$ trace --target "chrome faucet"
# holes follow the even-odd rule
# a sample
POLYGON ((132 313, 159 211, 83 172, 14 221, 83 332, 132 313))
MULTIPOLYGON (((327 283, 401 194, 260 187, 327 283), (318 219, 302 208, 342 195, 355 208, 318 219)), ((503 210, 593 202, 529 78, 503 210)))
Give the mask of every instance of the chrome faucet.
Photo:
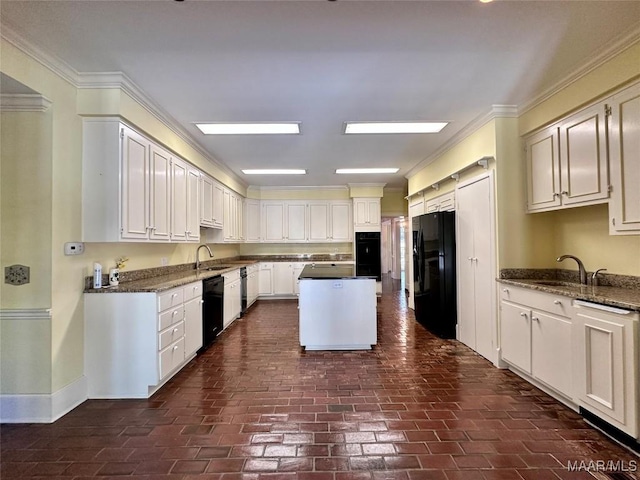
POLYGON ((202 247, 206 248, 211 258, 215 257, 214 256, 209 246, 205 244, 201 244, 197 249, 196 254, 196 265, 195 267, 198 272, 200 269, 200 265, 199 252, 202 247))
POLYGON ((575 260, 577 262, 578 266, 580 282, 583 285, 587 285, 587 274, 584 265, 580 259, 572 255, 563 255, 557 258, 557 262, 560 262, 568 258, 575 260))

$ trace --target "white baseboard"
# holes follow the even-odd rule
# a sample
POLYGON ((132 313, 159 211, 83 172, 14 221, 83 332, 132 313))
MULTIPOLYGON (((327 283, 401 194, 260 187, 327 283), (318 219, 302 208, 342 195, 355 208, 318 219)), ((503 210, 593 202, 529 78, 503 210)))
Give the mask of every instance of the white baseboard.
POLYGON ((82 403, 87 399, 87 378, 83 376, 53 394, 24 394, 0 395, 0 423, 52 423, 82 403))

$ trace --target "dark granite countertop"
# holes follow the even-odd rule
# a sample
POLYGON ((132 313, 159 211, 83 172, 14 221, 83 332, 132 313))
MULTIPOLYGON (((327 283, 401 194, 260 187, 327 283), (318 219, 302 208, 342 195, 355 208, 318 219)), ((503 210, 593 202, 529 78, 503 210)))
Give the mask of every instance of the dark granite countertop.
POLYGON ((376 280, 377 276, 357 276, 355 272, 355 265, 347 265, 317 264, 315 265, 308 265, 304 267, 299 277, 300 280, 315 280, 338 279, 372 279, 376 280))
POLYGON ((511 278, 510 274, 501 273, 502 278, 496 279, 503 284, 512 285, 555 294, 563 295, 572 298, 634 311, 640 311, 640 288, 636 287, 634 283, 627 278, 623 280, 622 286, 615 285, 604 285, 596 286, 588 285, 584 286, 565 278, 558 278, 546 273, 541 275, 532 270, 528 271, 523 269, 520 272, 524 278, 511 278))
MULTIPOLYGON (((318 262, 353 262, 353 256, 349 254, 305 254, 301 255, 278 255, 246 256, 204 261, 200 272, 196 273, 194 263, 121 272, 119 286, 108 286, 108 275, 103 275, 103 285, 107 285, 100 289, 92 289, 92 277, 85 277, 85 293, 131 293, 160 292, 227 273, 236 269, 261 262, 301 262, 305 263, 318 262), (212 267, 216 270, 206 270, 212 267)), ((353 268, 352 265, 345 265, 349 268, 353 268)))
POLYGON ((89 288, 85 288, 84 293, 151 293, 160 292, 217 276, 218 276, 258 262, 252 261, 246 261, 242 262, 236 261, 214 266, 215 270, 207 270, 207 265, 197 273, 194 269, 179 271, 163 275, 159 275, 127 281, 121 281, 118 286, 106 286, 100 289, 89 288))

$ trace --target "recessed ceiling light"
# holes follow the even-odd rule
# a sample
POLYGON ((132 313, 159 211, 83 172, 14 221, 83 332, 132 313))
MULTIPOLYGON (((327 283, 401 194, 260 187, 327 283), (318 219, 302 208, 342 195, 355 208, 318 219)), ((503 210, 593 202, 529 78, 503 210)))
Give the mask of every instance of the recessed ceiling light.
POLYGON ((299 175, 308 173, 305 169, 243 169, 242 172, 248 175, 259 175, 263 174, 270 175, 299 175))
POLYGON ((240 134, 244 135, 259 134, 300 134, 300 122, 276 123, 250 123, 238 122, 236 123, 198 123, 194 124, 205 134, 210 135, 227 135, 240 134))
POLYGON ((448 123, 446 122, 345 122, 345 134, 381 134, 426 133, 439 133, 448 123))
POLYGON ((399 171, 399 168, 345 168, 341 169, 336 169, 335 172, 337 174, 373 174, 396 173, 399 171))

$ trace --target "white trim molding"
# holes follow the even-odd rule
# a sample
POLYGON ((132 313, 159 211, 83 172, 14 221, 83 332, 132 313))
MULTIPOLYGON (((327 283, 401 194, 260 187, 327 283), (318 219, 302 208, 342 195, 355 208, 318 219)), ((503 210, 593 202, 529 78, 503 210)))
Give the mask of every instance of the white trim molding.
POLYGON ((5 112, 44 112, 48 110, 52 103, 51 101, 42 95, 38 94, 0 94, 0 111, 5 112))
POLYGON ((0 395, 0 423, 52 423, 82 403, 87 399, 87 378, 83 376, 75 381, 52 394, 6 394, 0 395))
POLYGON ((39 308, 32 309, 0 309, 0 320, 19 320, 26 319, 24 320, 35 319, 39 320, 46 319, 51 320, 51 309, 39 308))
POLYGON ((493 105, 490 111, 478 117, 464 127, 452 137, 431 155, 420 162, 408 172, 404 177, 408 179, 414 175, 434 161, 440 156, 461 142, 474 133, 490 121, 499 118, 518 118, 518 107, 514 105, 493 105))

